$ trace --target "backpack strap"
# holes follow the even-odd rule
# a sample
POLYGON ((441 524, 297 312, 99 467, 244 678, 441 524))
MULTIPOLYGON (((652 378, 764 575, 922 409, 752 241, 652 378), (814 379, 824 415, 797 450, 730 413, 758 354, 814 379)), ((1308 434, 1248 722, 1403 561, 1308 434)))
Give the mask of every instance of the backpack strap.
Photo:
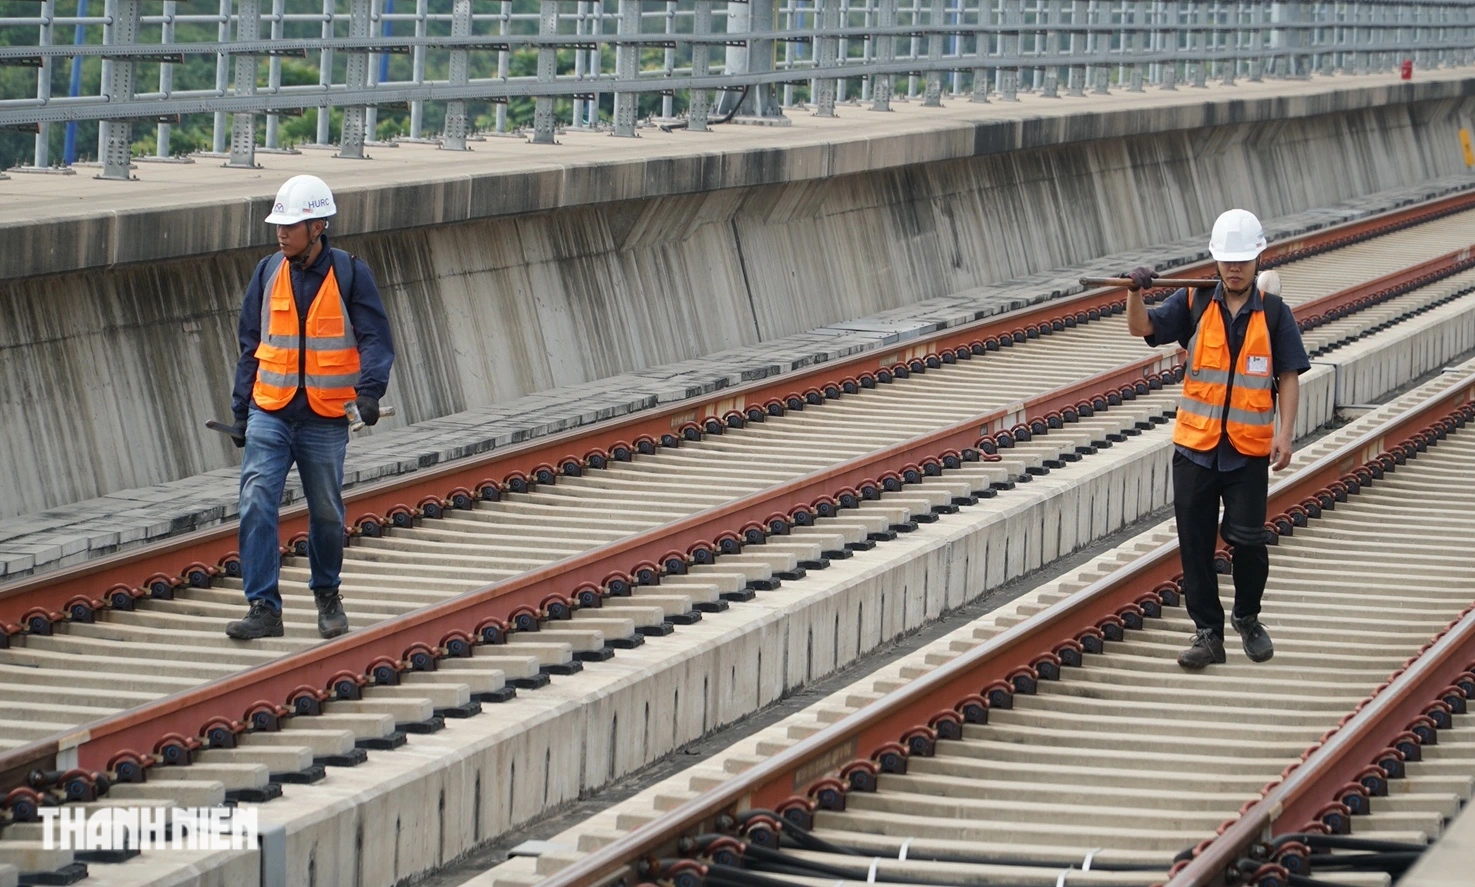
POLYGON ((351 294, 354 280, 354 257, 349 253, 340 249, 330 247, 332 263, 340 291, 346 303, 351 294))
POLYGON ((1195 289, 1189 288, 1187 293, 1191 314, 1191 328, 1196 332, 1203 316, 1212 302, 1212 290, 1204 289, 1206 295, 1202 298, 1195 300, 1195 289))
POLYGON ((1278 330, 1280 320, 1283 313, 1282 308, 1282 297, 1275 294, 1262 294, 1263 308, 1270 338, 1273 346, 1278 330))
POLYGON ((279 250, 268 256, 264 261, 264 265, 262 282, 264 290, 268 286, 282 264, 285 260, 285 255, 279 250))
MULTIPOLYGON (((1281 308, 1283 301, 1279 294, 1262 294, 1262 304, 1269 335, 1273 344, 1277 334, 1283 312, 1281 308)), ((1188 292, 1192 323, 1192 328, 1196 331, 1203 315, 1212 301, 1212 293, 1206 298, 1195 301, 1194 292, 1191 288, 1188 292)))

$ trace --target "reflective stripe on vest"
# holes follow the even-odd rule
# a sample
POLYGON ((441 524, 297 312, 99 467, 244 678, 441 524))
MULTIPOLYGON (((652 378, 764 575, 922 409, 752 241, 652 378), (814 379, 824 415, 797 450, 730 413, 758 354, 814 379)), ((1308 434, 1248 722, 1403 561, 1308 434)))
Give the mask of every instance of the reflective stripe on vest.
POLYGON ((259 365, 252 398, 264 410, 278 410, 288 405, 299 388, 305 389, 312 412, 328 418, 344 417, 344 403, 355 398, 361 363, 353 330, 334 270, 330 268, 308 311, 305 338, 292 288, 288 261, 276 261, 276 269, 266 287, 262 298, 261 341, 255 352, 259 365), (298 374, 305 366, 305 380, 298 374))
POLYGON ((1189 368, 1184 380, 1174 431, 1174 442, 1193 450, 1206 451, 1216 448, 1225 432, 1235 449, 1246 456, 1268 456, 1272 448, 1275 421, 1274 372, 1269 332, 1263 311, 1251 312, 1244 342, 1231 370, 1231 355, 1222 312, 1211 308, 1202 314, 1199 325, 1188 344, 1189 368))

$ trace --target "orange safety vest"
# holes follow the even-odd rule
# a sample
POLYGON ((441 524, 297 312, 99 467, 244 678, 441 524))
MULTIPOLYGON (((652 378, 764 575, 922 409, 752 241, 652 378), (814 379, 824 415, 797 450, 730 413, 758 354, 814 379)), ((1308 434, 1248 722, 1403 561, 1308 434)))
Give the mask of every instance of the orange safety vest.
POLYGON ((261 340, 255 352, 259 365, 252 398, 263 410, 278 410, 288 405, 299 388, 305 389, 312 411, 330 419, 344 417, 344 403, 355 398, 361 360, 345 301, 331 266, 308 311, 304 337, 291 282, 289 262, 280 260, 265 289, 262 301, 261 340))
MULTIPOLYGON (((1189 365, 1184 381, 1175 424, 1174 442, 1196 451, 1214 450, 1225 432, 1236 450, 1249 457, 1267 456, 1271 454, 1275 423, 1274 374, 1270 335, 1263 310, 1252 312, 1237 361, 1231 369, 1231 353, 1221 311, 1210 308, 1203 313, 1196 331, 1188 343, 1189 365)), ((1193 294, 1190 290, 1190 311, 1193 294)))

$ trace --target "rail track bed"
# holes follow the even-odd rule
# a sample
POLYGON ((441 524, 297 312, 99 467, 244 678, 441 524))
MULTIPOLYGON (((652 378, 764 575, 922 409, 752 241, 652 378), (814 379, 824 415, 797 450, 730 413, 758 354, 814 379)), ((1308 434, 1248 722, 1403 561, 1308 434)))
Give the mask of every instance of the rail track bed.
MULTIPOLYGON (((1173 579, 1177 547, 1168 523, 1037 593, 1008 612, 984 618, 779 725, 771 738, 669 781, 550 841, 554 849, 536 860, 518 858, 466 883, 465 887, 668 883, 681 887, 852 882, 930 885, 1187 885, 1323 883, 1389 886, 1475 793, 1475 723, 1466 706, 1475 693, 1475 613, 1471 587, 1474 490, 1465 481, 1475 469, 1475 386, 1468 376, 1410 394, 1393 417, 1376 416, 1297 462, 1296 473, 1272 486, 1272 523, 1278 535, 1263 613, 1277 646, 1272 661, 1256 665, 1230 644, 1229 663, 1187 673, 1174 660, 1192 631, 1173 579), (632 831, 609 830, 615 821, 644 823, 632 831)), ((1227 574, 1220 587, 1227 609, 1234 593, 1227 574)))
MULTIPOLYGON (((272 800, 289 784, 310 784, 459 719, 666 635, 965 507, 1008 509, 1009 490, 1167 423, 1175 410, 1177 350, 1144 351, 1123 329, 1119 293, 1095 293, 939 335, 900 351, 737 393, 698 410, 638 418, 443 471, 430 487, 388 483, 352 499, 342 587, 355 632, 327 644, 317 639, 300 534, 284 546, 285 637, 242 644, 224 638, 223 623, 240 615, 241 587, 228 533, 212 532, 0 589, 0 790, 0 863, 60 882, 86 873, 71 853, 38 848, 33 811, 45 803, 198 805, 272 800)), ((1276 260, 1311 352, 1324 355, 1467 297, 1475 288, 1469 247, 1474 198, 1464 195, 1284 245, 1276 260)), ((1105 696, 1039 716, 1061 721, 1111 707, 1105 696)), ((1294 644, 1319 616, 1309 608, 1286 636, 1294 644)))

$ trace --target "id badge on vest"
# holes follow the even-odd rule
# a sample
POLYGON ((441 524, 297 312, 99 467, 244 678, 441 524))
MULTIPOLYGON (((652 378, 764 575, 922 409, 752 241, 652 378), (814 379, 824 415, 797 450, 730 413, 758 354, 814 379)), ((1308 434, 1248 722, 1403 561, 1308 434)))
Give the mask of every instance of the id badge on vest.
POLYGON ((1249 355, 1246 361, 1246 374, 1261 376, 1268 375, 1270 371, 1269 356, 1249 355))

